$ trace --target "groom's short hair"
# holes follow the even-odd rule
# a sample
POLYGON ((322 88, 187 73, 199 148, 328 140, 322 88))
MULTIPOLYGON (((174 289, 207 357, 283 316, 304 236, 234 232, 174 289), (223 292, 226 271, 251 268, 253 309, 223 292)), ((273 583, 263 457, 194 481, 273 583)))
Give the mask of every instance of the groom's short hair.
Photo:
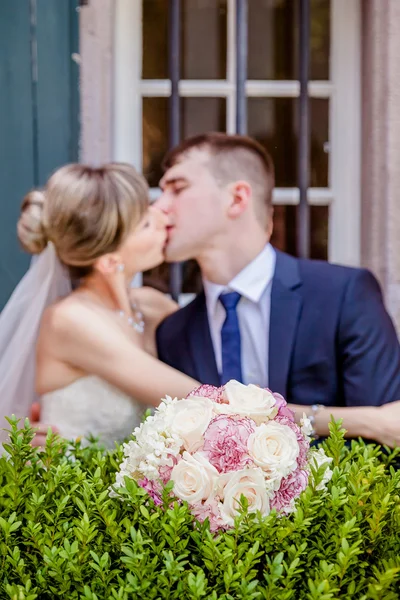
POLYGON ((256 209, 263 220, 269 221, 272 214, 272 196, 275 178, 273 161, 268 152, 257 142, 251 138, 246 136, 212 132, 191 137, 185 140, 168 152, 163 161, 163 167, 165 171, 178 163, 193 150, 204 150, 210 154, 209 168, 217 180, 224 185, 242 178, 251 184, 257 203, 256 209))

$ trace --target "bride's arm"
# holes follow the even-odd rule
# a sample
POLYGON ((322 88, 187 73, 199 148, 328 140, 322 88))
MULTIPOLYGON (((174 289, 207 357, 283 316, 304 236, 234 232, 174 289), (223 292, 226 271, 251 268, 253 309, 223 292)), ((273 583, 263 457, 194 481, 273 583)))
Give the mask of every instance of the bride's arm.
POLYGON ((113 323, 105 322, 103 317, 81 305, 70 305, 48 314, 46 318, 50 321, 42 325, 51 331, 52 340, 48 339, 48 346, 53 348, 52 352, 55 359, 89 375, 95 375, 105 380, 146 405, 158 405, 165 395, 182 398, 199 385, 197 381, 166 365, 146 352, 129 339, 125 332, 113 323))
POLYGON ((391 447, 400 446, 400 401, 399 401, 376 407, 372 406, 352 407, 325 407, 314 412, 310 406, 294 405, 288 405, 295 413, 296 417, 296 421, 299 421, 304 413, 308 416, 314 414, 315 422, 313 426, 318 436, 325 436, 329 435, 329 424, 332 415, 335 420, 343 419, 343 427, 347 430, 346 437, 351 438, 363 437, 391 447))

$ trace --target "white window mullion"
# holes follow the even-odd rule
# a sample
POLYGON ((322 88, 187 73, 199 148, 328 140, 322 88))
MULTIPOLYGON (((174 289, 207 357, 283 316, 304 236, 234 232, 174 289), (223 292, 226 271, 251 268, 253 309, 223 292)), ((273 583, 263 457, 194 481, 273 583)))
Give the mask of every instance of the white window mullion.
MULTIPOLYGON (((299 81, 287 81, 281 80, 277 81, 269 80, 248 80, 246 84, 246 94, 250 97, 299 97, 300 93, 300 85, 299 81)), ((327 81, 309 81, 308 87, 309 95, 310 97, 321 98, 329 98, 332 92, 333 87, 331 82, 327 81)))
MULTIPOLYGON (((273 205, 299 205, 299 189, 294 187, 292 188, 275 188, 273 194, 273 205)), ((331 190, 327 188, 309 188, 308 193, 308 203, 312 206, 329 206, 333 199, 333 195, 331 190)), ((150 197, 152 201, 155 201, 161 193, 160 188, 152 188, 150 191, 150 197)))
POLYGON ((171 94, 171 81, 165 79, 155 80, 145 79, 138 82, 140 95, 143 97, 169 97, 171 94))
POLYGON ((229 82, 222 80, 203 80, 199 81, 187 80, 183 80, 180 82, 179 91, 181 97, 228 97, 232 94, 234 94, 234 86, 229 82))
MULTIPOLYGON (((235 87, 235 82, 229 80, 181 80, 179 86, 179 93, 181 97, 224 97, 231 101, 231 108, 233 115, 232 123, 235 123, 235 104, 236 100, 235 87)), ((252 97, 295 98, 299 96, 300 90, 300 85, 298 81, 268 81, 248 80, 246 84, 246 96, 252 97)), ((171 93, 171 84, 169 80, 143 80, 139 83, 140 93, 143 97, 169 97, 171 93)), ((329 98, 332 94, 333 86, 331 82, 325 81, 309 81, 309 96, 312 98, 329 98)), ((228 59, 228 62, 234 62, 234 59, 228 59)))
MULTIPOLYGON (((275 188, 273 194, 273 205, 298 205, 300 196, 299 188, 275 188)), ((331 190, 327 188, 309 188, 307 194, 308 204, 311 206, 328 206, 331 202, 333 198, 333 195, 331 190)))

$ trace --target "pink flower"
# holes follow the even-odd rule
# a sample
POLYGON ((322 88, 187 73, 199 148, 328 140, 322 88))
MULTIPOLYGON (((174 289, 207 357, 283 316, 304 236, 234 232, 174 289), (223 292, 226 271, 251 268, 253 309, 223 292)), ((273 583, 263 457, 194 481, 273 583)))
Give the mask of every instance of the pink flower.
POLYGON ((283 478, 279 489, 271 499, 270 504, 271 508, 275 508, 279 512, 286 512, 286 510, 290 511, 291 507, 295 498, 299 496, 301 492, 305 490, 308 484, 308 472, 301 469, 297 469, 284 478, 283 478))
POLYGON ((222 395, 223 391, 223 387, 216 387, 208 384, 204 384, 190 392, 186 398, 197 397, 202 397, 207 398, 217 403, 221 402, 222 395))
POLYGON ((226 525, 221 516, 217 500, 213 498, 204 503, 199 503, 191 507, 192 514, 199 520, 197 521, 203 522, 207 518, 209 519, 210 527, 210 531, 213 532, 217 531, 222 528, 226 528, 226 525))
POLYGON ((276 401, 276 405, 278 408, 278 416, 289 418, 293 423, 295 420, 294 414, 292 410, 288 408, 287 403, 285 399, 281 394, 277 393, 273 393, 273 395, 276 401))
POLYGON ((299 454, 297 460, 298 467, 301 469, 307 465, 308 461, 307 457, 310 446, 309 442, 307 441, 302 433, 300 428, 292 419, 285 416, 281 416, 278 414, 274 420, 278 423, 289 426, 296 435, 299 446, 299 454))
POLYGON ((173 467, 171 466, 161 466, 159 469, 159 473, 160 479, 165 486, 169 481, 173 467))
POLYGON ((203 451, 212 465, 221 473, 238 470, 252 462, 247 451, 247 442, 250 435, 255 429, 255 423, 250 419, 244 418, 240 419, 236 419, 230 416, 220 415, 211 421, 204 435, 204 440, 203 451))
POLYGON ((175 456, 169 453, 168 457, 170 464, 171 465, 164 465, 160 466, 158 471, 160 480, 164 486, 165 485, 170 481, 172 471, 174 466, 181 460, 181 456, 179 455, 175 456))
POLYGON ((156 505, 162 505, 161 494, 162 491, 161 486, 158 482, 150 480, 146 477, 143 479, 138 481, 138 485, 145 489, 151 498, 152 498, 156 505))

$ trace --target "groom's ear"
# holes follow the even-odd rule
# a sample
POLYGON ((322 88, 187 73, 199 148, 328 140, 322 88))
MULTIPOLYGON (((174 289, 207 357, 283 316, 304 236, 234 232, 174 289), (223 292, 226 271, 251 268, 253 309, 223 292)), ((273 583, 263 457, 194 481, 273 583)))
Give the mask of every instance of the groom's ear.
POLYGON ((252 189, 250 184, 245 181, 241 180, 233 183, 229 186, 230 200, 228 208, 228 216, 232 218, 238 218, 247 208, 251 200, 252 194, 252 189))

